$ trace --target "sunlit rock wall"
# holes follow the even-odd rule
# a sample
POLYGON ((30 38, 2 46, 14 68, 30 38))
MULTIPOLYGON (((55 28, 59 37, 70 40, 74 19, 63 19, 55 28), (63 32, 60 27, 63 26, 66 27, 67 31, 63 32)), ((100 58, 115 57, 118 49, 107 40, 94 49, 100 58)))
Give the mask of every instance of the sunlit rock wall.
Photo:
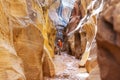
POLYGON ((90 72, 88 73, 92 72, 93 69, 97 66, 98 66, 97 55, 97 48, 96 41, 94 41, 92 45, 93 47, 91 49, 90 54, 85 65, 85 66, 87 70, 87 72, 90 72))
POLYGON ((106 0, 106 5, 105 3, 104 9, 99 18, 98 25, 97 41, 98 47, 98 60, 100 68, 101 76, 102 80, 120 80, 120 74, 119 76, 120 72, 120 0, 106 0))
POLYGON ((67 25, 66 33, 68 44, 68 46, 70 46, 68 50, 69 50, 68 53, 73 53, 71 54, 76 56, 74 57, 81 59, 80 64, 80 66, 84 66, 89 56, 91 48, 93 47, 92 44, 94 41, 96 36, 97 28, 97 17, 99 14, 99 13, 102 9, 103 4, 103 0, 77 0, 74 4, 74 6, 71 16, 69 23, 67 25))
POLYGON ((55 33, 56 31, 52 21, 51 20, 48 15, 50 7, 53 1, 53 0, 48 1, 48 0, 23 0, 0 0, 0 80, 43 80, 43 76, 49 76, 51 77, 55 75, 55 72, 54 65, 52 61, 52 57, 54 57, 54 47, 55 33), (45 71, 46 69, 47 71, 47 72, 45 71), (43 68, 44 66, 44 70, 43 68))
POLYGON ((9 11, 8 7, 6 2, 1 0, 0 3, 0 80, 25 80, 25 76, 24 73, 22 59, 21 61, 20 57, 18 57, 16 50, 15 51, 13 43, 12 30, 12 25, 10 19, 10 17, 11 13, 8 13, 9 11))

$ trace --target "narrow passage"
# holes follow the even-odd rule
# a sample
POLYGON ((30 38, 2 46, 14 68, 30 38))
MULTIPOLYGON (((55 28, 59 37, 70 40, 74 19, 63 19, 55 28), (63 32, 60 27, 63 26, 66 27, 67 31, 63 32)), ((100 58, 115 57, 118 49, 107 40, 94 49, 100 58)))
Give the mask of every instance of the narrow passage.
POLYGON ((79 68, 79 64, 78 66, 79 60, 77 59, 74 58, 76 57, 67 54, 66 52, 62 52, 62 54, 60 55, 55 55, 55 58, 53 59, 55 66, 56 74, 54 78, 45 78, 45 80, 85 80, 89 75, 86 71, 86 69, 84 68, 79 68))

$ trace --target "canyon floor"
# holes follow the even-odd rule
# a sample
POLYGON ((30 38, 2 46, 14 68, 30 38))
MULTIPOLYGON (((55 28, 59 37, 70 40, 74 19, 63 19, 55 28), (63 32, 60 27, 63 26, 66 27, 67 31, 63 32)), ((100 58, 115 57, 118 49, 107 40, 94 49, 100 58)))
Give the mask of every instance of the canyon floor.
POLYGON ((77 59, 74 58, 76 57, 67 54, 66 52, 62 52, 61 55, 55 55, 55 58, 53 60, 55 64, 56 72, 56 74, 54 78, 48 78, 46 77, 43 79, 48 80, 85 80, 89 75, 86 71, 86 69, 84 68, 79 68, 79 60, 77 59))

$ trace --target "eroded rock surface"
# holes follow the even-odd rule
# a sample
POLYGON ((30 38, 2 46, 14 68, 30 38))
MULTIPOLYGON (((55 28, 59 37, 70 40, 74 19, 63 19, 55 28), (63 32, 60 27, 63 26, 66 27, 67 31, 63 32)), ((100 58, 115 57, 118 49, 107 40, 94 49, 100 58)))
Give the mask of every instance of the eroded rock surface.
MULTIPOLYGON (((96 66, 98 66, 97 55, 97 48, 96 41, 93 41, 95 42, 91 45, 93 46, 91 49, 90 54, 87 61, 85 65, 86 68, 88 73, 91 73, 96 66)), ((98 75, 100 75, 99 73, 98 75)))
POLYGON ((100 68, 101 74, 101 76, 102 80, 120 80, 120 75, 119 77, 120 72, 120 68, 119 70, 120 64, 119 66, 120 62, 120 47, 119 42, 120 44, 120 37, 119 39, 120 33, 120 28, 119 30, 120 24, 119 26, 120 22, 120 1, 118 0, 108 0, 110 1, 106 1, 106 2, 103 12, 102 12, 98 22, 98 31, 97 35, 98 51, 98 60, 100 68))
POLYGON ((10 11, 7 10, 7 6, 5 5, 5 1, 0 1, 0 80, 24 80, 26 79, 24 73, 22 59, 21 61, 20 57, 18 57, 16 50, 14 48, 12 35, 12 31, 11 27, 13 26, 10 25, 9 16, 7 16, 11 14, 7 13, 10 11))
POLYGON ((91 48, 93 47, 92 44, 94 41, 96 35, 97 29, 97 17, 99 13, 102 9, 103 4, 103 0, 99 1, 100 0, 93 0, 95 1, 89 0, 77 0, 74 5, 74 6, 71 16, 69 23, 68 23, 66 31, 67 41, 66 43, 68 43, 68 53, 74 55, 75 55, 76 58, 81 59, 80 64, 80 66, 84 66, 89 56, 91 48))
POLYGON ((101 80, 100 73, 100 71, 99 66, 95 66, 95 68, 90 72, 89 77, 85 80, 101 80))
POLYGON ((54 26, 48 15, 49 8, 54 1, 52 0, 51 1, 45 0, 41 1, 35 0, 16 0, 18 1, 10 0, 0 0, 0 45, 0 70, 0 80, 43 80, 43 75, 49 76, 51 77, 55 75, 55 71, 53 62, 52 61, 52 57, 54 57, 54 47, 55 33, 56 31, 54 26), (46 74, 44 70, 42 70, 44 66, 48 71, 46 74), (44 63, 49 63, 47 64, 42 64, 44 63), (47 59, 46 57, 47 55, 47 59))

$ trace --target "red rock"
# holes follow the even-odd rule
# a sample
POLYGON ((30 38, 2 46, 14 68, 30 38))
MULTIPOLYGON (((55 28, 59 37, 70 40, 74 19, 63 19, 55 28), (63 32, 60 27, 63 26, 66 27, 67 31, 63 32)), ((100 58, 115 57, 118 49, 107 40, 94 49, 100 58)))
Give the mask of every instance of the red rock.
MULTIPOLYGON (((103 13, 106 11, 107 11, 108 11, 108 15, 110 14, 114 14, 111 17, 112 19, 113 17, 113 21, 111 23, 111 20, 109 21, 110 23, 108 23, 108 19, 109 19, 111 18, 106 16, 104 16, 105 17, 107 18, 105 20, 104 18, 103 20, 103 16, 104 14, 101 14, 100 18, 99 16, 98 25, 98 31, 97 36, 96 40, 97 38, 98 50, 98 61, 100 69, 101 79, 104 80, 120 80, 120 75, 119 77, 120 71, 120 53, 119 55, 120 51, 120 33, 119 35, 120 30, 119 25, 120 27, 119 23, 120 23, 119 21, 120 19, 119 15, 120 11, 120 7, 118 7, 120 4, 120 3, 117 2, 120 2, 119 0, 109 0, 111 1, 107 2, 104 8, 103 13), (106 8, 108 4, 110 6, 115 6, 115 10, 114 8, 112 12, 111 10, 109 13, 109 9, 110 8, 106 8), (108 10, 105 10, 107 9, 108 9, 108 10)), ((107 16, 107 13, 106 14, 107 16)))

